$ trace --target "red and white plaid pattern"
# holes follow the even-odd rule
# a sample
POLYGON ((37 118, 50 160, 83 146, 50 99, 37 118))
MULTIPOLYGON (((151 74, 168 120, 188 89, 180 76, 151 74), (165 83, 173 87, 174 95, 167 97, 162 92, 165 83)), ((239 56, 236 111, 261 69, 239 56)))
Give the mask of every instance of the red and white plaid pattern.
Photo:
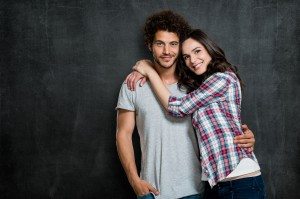
POLYGON ((241 129, 240 109, 241 105, 241 90, 238 78, 234 73, 228 71, 223 73, 216 73, 206 79, 198 89, 181 98, 170 96, 168 110, 171 115, 178 117, 183 117, 192 113, 192 123, 197 133, 199 134, 198 139, 202 162, 202 168, 206 175, 211 186, 212 187, 218 182, 222 180, 234 170, 242 158, 250 157, 257 162, 255 155, 240 147, 233 143, 233 139, 234 137, 243 133, 241 129))

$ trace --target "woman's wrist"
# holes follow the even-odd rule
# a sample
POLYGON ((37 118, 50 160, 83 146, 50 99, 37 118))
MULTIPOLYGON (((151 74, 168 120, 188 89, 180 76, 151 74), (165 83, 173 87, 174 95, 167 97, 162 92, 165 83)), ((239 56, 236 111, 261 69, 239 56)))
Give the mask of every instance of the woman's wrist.
POLYGON ((148 78, 153 77, 158 74, 157 73, 154 69, 149 69, 146 71, 146 75, 148 78))

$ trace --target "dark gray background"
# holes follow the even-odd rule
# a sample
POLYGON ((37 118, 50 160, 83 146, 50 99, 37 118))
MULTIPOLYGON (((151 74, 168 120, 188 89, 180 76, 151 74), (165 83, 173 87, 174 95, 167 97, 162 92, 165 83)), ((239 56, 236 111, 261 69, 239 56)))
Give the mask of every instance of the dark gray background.
MULTIPOLYGON (((35 0, 7 1, 0 2, 1 68, 1 162, 0 193, 2 198, 134 198, 134 194, 128 183, 118 158, 115 145, 115 107, 120 86, 136 60, 150 56, 142 41, 142 27, 147 16, 156 11, 163 9, 171 9, 183 15, 195 27, 201 28, 211 36, 225 51, 230 61, 237 66, 246 85, 243 102, 243 122, 248 124, 255 134, 256 140, 255 151, 261 166, 269 198, 300 198, 299 117, 299 25, 297 19, 299 11, 299 3, 295 0, 249 0, 151 1, 144 1, 63 0, 35 0)), ((138 138, 135 134, 136 149, 138 147, 138 138)))

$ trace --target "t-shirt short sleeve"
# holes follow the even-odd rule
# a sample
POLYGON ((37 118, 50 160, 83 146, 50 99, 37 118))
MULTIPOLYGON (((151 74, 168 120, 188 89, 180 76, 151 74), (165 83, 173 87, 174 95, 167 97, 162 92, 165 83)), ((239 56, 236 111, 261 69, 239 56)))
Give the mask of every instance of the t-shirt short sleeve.
POLYGON ((135 99, 136 91, 132 91, 128 89, 126 84, 123 83, 120 90, 116 110, 119 109, 123 109, 131 111, 135 111, 135 99))

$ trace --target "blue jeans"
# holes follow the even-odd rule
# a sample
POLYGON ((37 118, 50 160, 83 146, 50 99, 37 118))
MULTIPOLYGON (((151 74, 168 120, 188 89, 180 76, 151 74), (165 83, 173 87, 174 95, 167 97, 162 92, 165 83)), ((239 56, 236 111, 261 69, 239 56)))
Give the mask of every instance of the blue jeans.
POLYGON ((137 199, 155 199, 154 195, 151 193, 146 194, 141 196, 137 196, 137 199))
POLYGON ((230 181, 224 182, 220 182, 218 183, 211 189, 208 183, 206 183, 205 198, 206 199, 266 199, 264 184, 263 180, 261 176, 256 176, 258 177, 252 177, 246 178, 230 181))
MULTIPOLYGON (((138 198, 136 199, 154 199, 155 198, 152 193, 148 193, 148 194, 136 197, 138 198)), ((201 199, 200 195, 198 194, 194 195, 187 196, 180 198, 181 199, 201 199)))
POLYGON ((199 194, 195 194, 195 195, 186 196, 179 199, 202 199, 200 195, 199 194))

